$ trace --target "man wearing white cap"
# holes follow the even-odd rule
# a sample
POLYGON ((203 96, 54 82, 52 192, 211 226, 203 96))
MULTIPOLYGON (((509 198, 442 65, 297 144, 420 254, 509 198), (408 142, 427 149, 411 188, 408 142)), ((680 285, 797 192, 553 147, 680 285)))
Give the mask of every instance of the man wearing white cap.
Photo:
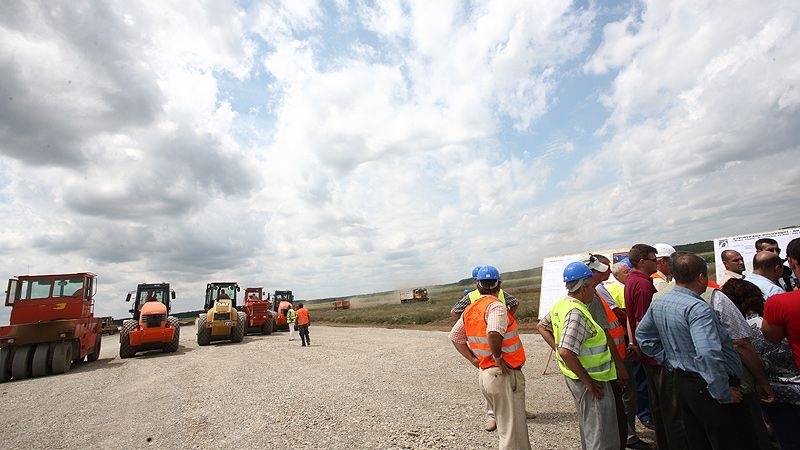
POLYGON ((676 251, 671 245, 663 243, 658 243, 654 245, 657 251, 656 255, 657 263, 657 271, 651 275, 655 288, 660 292, 664 290, 669 284, 674 283, 669 263, 670 257, 676 251))

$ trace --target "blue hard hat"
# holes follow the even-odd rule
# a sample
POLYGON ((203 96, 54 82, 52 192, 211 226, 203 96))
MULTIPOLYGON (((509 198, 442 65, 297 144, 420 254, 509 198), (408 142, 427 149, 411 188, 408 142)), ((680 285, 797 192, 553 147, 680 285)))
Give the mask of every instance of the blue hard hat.
POLYGON ((477 275, 479 271, 483 266, 482 266, 478 265, 480 266, 475 266, 472 271, 472 278, 476 280, 477 280, 477 275))
POLYGON ((463 292, 464 297, 465 296, 468 295, 470 291, 469 289, 465 289, 463 292))
POLYGON ((497 268, 488 265, 486 266, 482 266, 478 272, 476 278, 477 281, 489 280, 501 280, 500 274, 497 268))
POLYGON ((633 266, 629 258, 630 257, 625 257, 619 262, 622 262, 627 265, 630 269, 633 269, 633 266))
POLYGON ((592 278, 592 272, 590 268, 585 264, 581 262, 572 262, 566 266, 564 270, 563 275, 564 282, 569 282, 581 279, 588 278, 592 278))

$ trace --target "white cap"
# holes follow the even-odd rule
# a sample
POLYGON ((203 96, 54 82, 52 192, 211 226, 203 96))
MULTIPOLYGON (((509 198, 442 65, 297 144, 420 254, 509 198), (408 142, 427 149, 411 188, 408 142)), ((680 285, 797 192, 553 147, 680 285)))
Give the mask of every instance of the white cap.
POLYGON ((674 252, 675 254, 675 249, 671 245, 664 243, 658 243, 654 245, 657 251, 656 258, 670 257, 674 252))
POLYGON ((608 265, 603 263, 594 255, 590 254, 590 258, 584 262, 590 269, 600 273, 605 273, 609 269, 608 265))

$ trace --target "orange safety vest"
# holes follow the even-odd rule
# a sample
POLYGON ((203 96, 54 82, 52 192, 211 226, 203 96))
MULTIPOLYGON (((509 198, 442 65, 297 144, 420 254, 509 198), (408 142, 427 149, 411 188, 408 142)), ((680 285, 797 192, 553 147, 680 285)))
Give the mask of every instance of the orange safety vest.
POLYGON ((627 350, 627 345, 625 341, 625 330, 620 323, 619 319, 607 303, 597 291, 596 292, 598 299, 602 304, 605 310, 610 328, 609 329, 609 333, 620 357, 624 360, 627 350))
POLYGON ((663 276, 657 271, 658 272, 653 273, 651 276, 652 279, 661 279, 665 281, 667 281, 665 277, 663 276))
MULTIPOLYGON (((498 297, 486 295, 469 305, 462 314, 467 338, 467 345, 479 361, 479 368, 484 369, 498 366, 493 357, 486 330, 487 325, 486 314, 489 305, 494 302, 499 302, 498 297)), ((520 337, 517 331, 517 324, 515 318, 506 310, 508 325, 501 344, 502 357, 508 366, 514 369, 520 369, 525 362, 525 354, 520 337)))
POLYGON ((296 325, 299 326, 307 325, 310 323, 309 312, 305 307, 303 307, 296 311, 296 325))

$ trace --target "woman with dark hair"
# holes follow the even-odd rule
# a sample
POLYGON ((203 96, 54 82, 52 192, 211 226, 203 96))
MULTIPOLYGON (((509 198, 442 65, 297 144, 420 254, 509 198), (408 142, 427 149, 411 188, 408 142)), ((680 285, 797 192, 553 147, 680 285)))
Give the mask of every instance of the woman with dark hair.
POLYGON ((742 279, 730 279, 731 283, 726 282, 722 287, 721 290, 737 307, 745 318, 749 320, 757 316, 762 316, 764 302, 763 295, 760 289, 754 284, 742 279))
POLYGON ((796 365, 792 351, 786 339, 775 345, 764 338, 761 328, 764 300, 759 288, 746 280, 729 279, 721 289, 739 309, 753 329, 751 341, 763 362, 775 395, 775 402, 770 405, 762 405, 762 409, 773 429, 782 449, 800 449, 800 430, 797 426, 797 419, 800 415, 800 370, 796 365))

